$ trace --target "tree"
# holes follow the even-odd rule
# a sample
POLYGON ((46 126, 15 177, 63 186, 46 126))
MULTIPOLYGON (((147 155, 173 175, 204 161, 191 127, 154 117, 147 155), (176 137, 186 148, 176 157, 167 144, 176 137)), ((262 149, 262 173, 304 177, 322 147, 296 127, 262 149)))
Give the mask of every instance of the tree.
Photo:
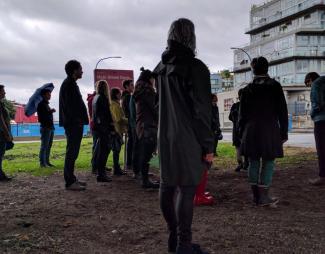
POLYGON ((3 100, 5 108, 8 110, 9 114, 11 120, 15 119, 16 109, 13 103, 10 101, 6 99, 3 100))
POLYGON ((220 74, 223 79, 231 79, 233 77, 229 70, 225 69, 227 70, 224 70, 220 71, 220 74))

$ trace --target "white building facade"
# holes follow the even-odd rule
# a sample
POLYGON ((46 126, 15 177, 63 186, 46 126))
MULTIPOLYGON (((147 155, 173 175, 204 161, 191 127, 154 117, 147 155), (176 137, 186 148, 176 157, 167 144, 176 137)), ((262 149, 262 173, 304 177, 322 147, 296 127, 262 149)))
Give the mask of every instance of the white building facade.
POLYGON ((250 14, 250 27, 246 32, 250 37, 250 44, 241 47, 243 50, 235 50, 234 55, 234 84, 235 88, 251 81, 252 75, 250 69, 250 62, 248 57, 244 51, 246 51, 252 58, 260 56, 265 56, 268 60, 270 65, 269 72, 270 76, 281 83, 286 94, 289 111, 294 114, 305 108, 305 104, 309 102, 309 92, 304 83, 304 77, 309 72, 315 71, 322 75, 325 75, 325 0, 273 0, 258 6, 253 5, 250 14))

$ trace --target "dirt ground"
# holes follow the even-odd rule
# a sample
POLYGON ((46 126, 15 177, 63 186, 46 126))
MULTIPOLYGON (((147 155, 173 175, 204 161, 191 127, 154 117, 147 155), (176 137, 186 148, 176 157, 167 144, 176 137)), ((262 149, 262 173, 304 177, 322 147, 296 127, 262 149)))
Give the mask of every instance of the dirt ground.
MULTIPOLYGON (((11 183, 0 183, 0 253, 79 253, 158 254, 167 253, 166 248, 167 231, 159 207, 157 191, 145 191, 129 176, 115 177, 112 183, 98 184, 90 173, 77 173, 80 179, 88 181, 88 189, 84 192, 72 192, 64 190, 61 172, 47 177, 34 177, 26 175, 19 175, 11 183)), ((281 201, 276 209, 254 207, 252 203, 245 172, 236 173, 229 169, 211 170, 208 188, 216 197, 217 203, 211 207, 196 207, 193 228, 193 239, 211 253, 325 253, 325 187, 314 187, 307 184, 307 179, 317 175, 316 162, 307 161, 297 166, 278 167, 274 176, 273 195, 279 197, 281 201)))

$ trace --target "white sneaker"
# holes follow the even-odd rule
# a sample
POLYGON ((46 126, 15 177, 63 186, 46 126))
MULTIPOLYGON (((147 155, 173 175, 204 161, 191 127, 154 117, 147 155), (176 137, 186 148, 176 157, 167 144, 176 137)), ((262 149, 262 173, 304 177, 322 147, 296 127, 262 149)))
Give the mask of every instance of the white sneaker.
POLYGON ((77 182, 74 182, 74 183, 67 187, 66 186, 66 190, 78 191, 82 191, 86 190, 86 187, 79 184, 81 183, 77 182))

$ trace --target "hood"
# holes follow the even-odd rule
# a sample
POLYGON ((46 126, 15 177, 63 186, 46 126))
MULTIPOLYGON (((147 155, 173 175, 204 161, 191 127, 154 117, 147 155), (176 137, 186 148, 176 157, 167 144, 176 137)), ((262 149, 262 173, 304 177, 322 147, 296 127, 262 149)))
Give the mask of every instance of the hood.
POLYGON ((160 74, 165 73, 168 75, 174 73, 176 73, 181 76, 186 77, 189 71, 190 62, 191 63, 195 56, 195 55, 192 50, 175 41, 171 40, 169 40, 167 49, 163 52, 162 56, 161 61, 156 68, 155 67, 154 73, 159 75, 160 74))
POLYGON ((135 89, 133 95, 135 101, 138 101, 141 97, 146 95, 148 93, 155 93, 155 91, 151 84, 148 83, 143 81, 137 81, 136 84, 135 89))

